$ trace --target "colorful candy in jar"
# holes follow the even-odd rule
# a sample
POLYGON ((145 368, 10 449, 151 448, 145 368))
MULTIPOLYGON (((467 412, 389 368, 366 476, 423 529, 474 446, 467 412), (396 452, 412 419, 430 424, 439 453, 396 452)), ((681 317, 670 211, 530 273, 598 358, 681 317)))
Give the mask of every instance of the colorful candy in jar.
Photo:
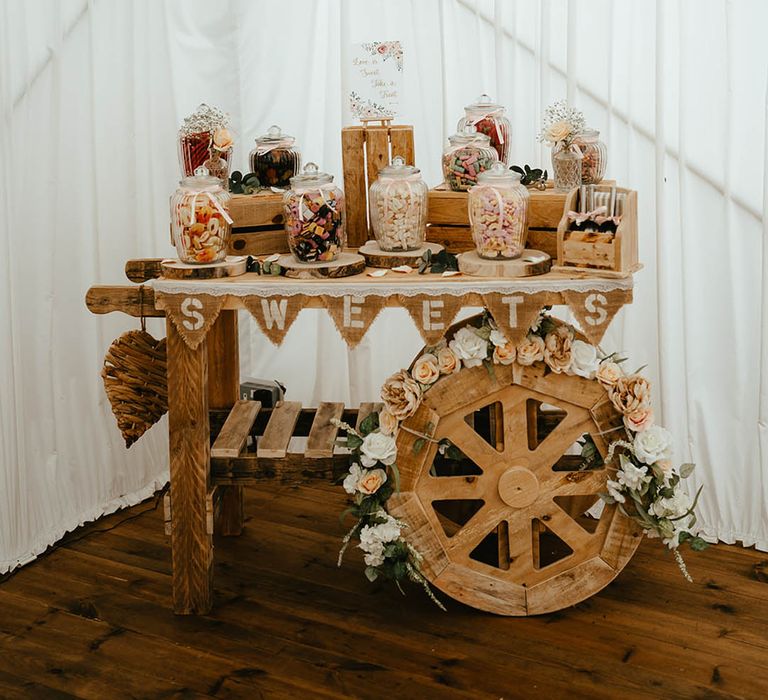
POLYGON ((417 250, 423 246, 426 235, 427 187, 421 178, 419 169, 405 164, 403 157, 396 156, 391 165, 381 169, 378 179, 371 185, 369 200, 372 226, 375 238, 383 251, 402 251, 417 250))
POLYGON ((475 126, 465 125, 462 131, 449 137, 449 146, 443 155, 443 172, 445 180, 452 191, 466 191, 476 184, 479 174, 491 168, 499 160, 496 152, 490 145, 490 141, 487 135, 477 133, 475 126))
POLYGON ((269 128, 268 133, 256 139, 256 146, 251 152, 249 156, 251 171, 257 175, 260 185, 266 187, 288 188, 290 182, 290 178, 298 174, 301 162, 300 152, 294 146, 295 138, 283 133, 279 126, 274 125, 269 128))
POLYGON ((581 166, 582 184, 599 184, 603 179, 607 162, 607 147, 600 139, 598 130, 586 129, 575 136, 572 143, 578 148, 582 155, 581 166))
POLYGON ((494 103, 487 94, 483 94, 472 104, 465 106, 465 116, 458 122, 457 131, 461 132, 465 125, 473 125, 479 133, 489 136, 491 146, 496 150, 499 160, 505 164, 509 163, 511 127, 508 119, 505 115, 505 108, 501 105, 494 103))
POLYGON ((471 189, 469 195, 469 214, 473 237, 478 255, 484 258, 496 258, 513 259, 521 256, 525 248, 527 237, 527 219, 529 196, 527 189, 520 184, 520 176, 505 168, 502 163, 497 163, 489 170, 480 175, 478 185, 471 189))
POLYGON ((333 176, 320 172, 316 164, 308 163, 301 174, 290 178, 291 189, 286 192, 283 201, 284 207, 285 229, 290 250, 299 262, 316 263, 333 261, 338 257, 346 243, 344 196, 342 190, 333 184, 333 176))
POLYGON ((185 118, 179 131, 178 141, 179 161, 183 177, 191 177, 199 167, 205 166, 210 174, 226 182, 228 177, 233 147, 233 138, 229 126, 229 116, 217 108, 201 104, 194 113, 185 118))
POLYGON ((171 199, 171 219, 173 236, 179 258, 183 263, 198 264, 218 262, 226 258, 232 222, 228 212, 228 207, 231 197, 222 187, 220 179, 210 175, 205 167, 200 167, 192 177, 184 178, 171 199))

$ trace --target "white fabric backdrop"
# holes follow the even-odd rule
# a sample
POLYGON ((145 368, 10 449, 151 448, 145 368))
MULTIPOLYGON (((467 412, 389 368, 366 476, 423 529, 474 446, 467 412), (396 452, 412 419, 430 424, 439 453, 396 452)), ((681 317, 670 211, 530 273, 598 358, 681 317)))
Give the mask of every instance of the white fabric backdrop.
MULTIPOLYGON (((438 183, 441 146, 467 102, 487 91, 508 107, 513 126, 512 160, 546 165, 548 153, 534 141, 542 109, 563 95, 580 107, 609 144, 609 175, 640 192, 641 256, 647 267, 637 278, 636 302, 617 319, 603 346, 626 351, 655 380, 657 409, 677 440, 678 457, 699 464, 695 484, 707 483, 700 510, 704 535, 768 549, 768 258, 766 100, 768 49, 759 30, 768 22, 768 6, 760 0, 708 0, 644 3, 627 0, 442 0, 229 2, 132 0, 2 0, 0 178, 5 215, 0 223, 0 573, 28 561, 68 530, 93 517, 144 498, 167 479, 165 421, 125 452, 98 377, 104 351, 114 336, 138 324, 125 316, 94 317, 84 308, 83 295, 90 284, 120 282, 125 258, 167 255, 167 198, 177 182, 175 131, 182 118, 204 100, 231 112, 239 140, 235 162, 242 166, 254 137, 276 122, 295 135, 305 157, 341 178, 339 128, 349 120, 343 100, 349 43, 377 39, 401 39, 406 47, 402 122, 415 125, 417 161, 430 185, 438 183)), ((408 361, 421 344, 404 311, 384 314, 358 349, 349 353, 322 312, 304 311, 278 355, 245 317, 241 339, 243 374, 283 379, 292 399, 372 400, 385 376, 408 361)))

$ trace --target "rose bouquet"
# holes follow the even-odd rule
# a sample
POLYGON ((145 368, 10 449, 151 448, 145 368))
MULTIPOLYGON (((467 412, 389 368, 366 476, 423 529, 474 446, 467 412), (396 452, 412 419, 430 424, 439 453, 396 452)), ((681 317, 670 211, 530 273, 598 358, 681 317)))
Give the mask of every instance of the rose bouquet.
POLYGON ((565 100, 560 100, 555 102, 545 110, 542 122, 542 129, 538 136, 539 141, 553 147, 568 147, 572 144, 574 137, 585 129, 585 118, 583 112, 569 106, 565 100))

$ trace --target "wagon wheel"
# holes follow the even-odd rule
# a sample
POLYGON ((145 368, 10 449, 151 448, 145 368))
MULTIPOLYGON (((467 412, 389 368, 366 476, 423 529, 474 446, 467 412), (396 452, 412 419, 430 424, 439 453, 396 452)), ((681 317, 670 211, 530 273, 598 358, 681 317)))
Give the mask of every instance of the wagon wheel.
POLYGON ((629 561, 642 536, 636 524, 612 506, 606 506, 597 520, 582 515, 606 488, 608 469, 580 469, 581 458, 565 455, 576 440, 589 433, 603 457, 608 449, 603 434, 620 436, 621 419, 598 382, 552 373, 540 362, 534 367, 495 366, 493 376, 483 367, 470 368, 443 379, 427 392, 417 413, 405 421, 398 437, 398 465, 401 476, 401 492, 390 499, 390 512, 407 523, 406 535, 423 557, 422 570, 430 582, 445 593, 473 607, 504 615, 529 615, 554 611, 584 600, 606 586, 629 561), (435 442, 447 437, 469 460, 448 470, 435 442), (484 434, 478 423, 486 416, 492 430, 484 434), (416 434, 433 436, 427 443, 416 434))

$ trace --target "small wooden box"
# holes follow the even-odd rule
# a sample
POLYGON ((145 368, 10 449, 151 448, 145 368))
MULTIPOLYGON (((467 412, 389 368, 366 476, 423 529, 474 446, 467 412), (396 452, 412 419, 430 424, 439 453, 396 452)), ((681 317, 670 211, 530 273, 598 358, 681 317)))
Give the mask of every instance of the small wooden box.
POLYGON ((283 223, 283 194, 271 192, 260 192, 252 195, 236 194, 232 195, 229 211, 233 221, 232 234, 229 247, 229 253, 235 255, 262 255, 276 253, 288 253, 289 249, 283 223))
MULTIPOLYGON (((617 212, 622 215, 616 231, 609 241, 602 240, 606 235, 595 236, 599 240, 591 241, 588 236, 575 235, 583 232, 571 230, 572 223, 567 216, 567 211, 579 211, 579 189, 574 189, 567 196, 563 215, 558 227, 557 238, 557 265, 552 269, 572 272, 579 269, 588 269, 592 273, 609 277, 626 276, 640 268, 638 252, 637 217, 637 191, 617 187, 616 192, 618 205, 617 212)), ((595 189, 598 204, 603 204, 610 192, 611 184, 600 184, 595 189)))
MULTIPOLYGON (((444 182, 428 192, 427 241, 439 243, 452 253, 462 252, 474 248, 468 216, 468 192, 453 192, 444 182)), ((529 189, 529 215, 527 247, 548 253, 555 260, 557 253, 557 229, 563 214, 567 193, 554 191, 551 181, 545 191, 529 189)))

